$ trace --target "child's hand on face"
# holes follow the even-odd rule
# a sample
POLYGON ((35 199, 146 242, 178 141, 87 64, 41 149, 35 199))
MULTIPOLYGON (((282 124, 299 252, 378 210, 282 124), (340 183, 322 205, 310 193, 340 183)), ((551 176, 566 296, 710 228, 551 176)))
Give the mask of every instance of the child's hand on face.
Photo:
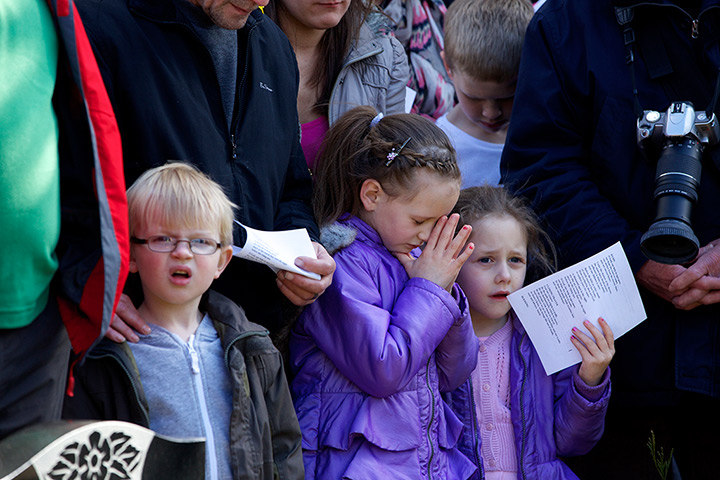
POLYGON ((590 337, 578 329, 573 327, 573 334, 571 341, 581 354, 582 362, 578 373, 581 379, 589 386, 595 386, 599 384, 602 378, 604 373, 615 353, 613 332, 607 323, 603 318, 599 318, 598 322, 602 330, 602 332, 590 322, 586 320, 584 323, 585 327, 590 331, 594 339, 590 337))
POLYGON ((465 245, 473 228, 466 224, 454 238, 453 237, 459 218, 458 214, 453 214, 449 218, 444 216, 439 219, 433 229, 420 256, 416 259, 409 254, 395 254, 405 268, 410 278, 417 277, 424 278, 433 282, 450 292, 461 267, 470 256, 474 247, 472 243, 465 245))

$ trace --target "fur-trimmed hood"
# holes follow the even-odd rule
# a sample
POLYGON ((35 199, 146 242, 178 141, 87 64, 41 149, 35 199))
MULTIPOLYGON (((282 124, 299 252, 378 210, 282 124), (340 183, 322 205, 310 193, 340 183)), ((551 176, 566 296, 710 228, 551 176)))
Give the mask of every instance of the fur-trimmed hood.
POLYGON ((330 255, 333 255, 342 249, 348 246, 354 242, 357 236, 357 230, 351 226, 339 223, 335 223, 321 228, 320 233, 320 241, 330 255))

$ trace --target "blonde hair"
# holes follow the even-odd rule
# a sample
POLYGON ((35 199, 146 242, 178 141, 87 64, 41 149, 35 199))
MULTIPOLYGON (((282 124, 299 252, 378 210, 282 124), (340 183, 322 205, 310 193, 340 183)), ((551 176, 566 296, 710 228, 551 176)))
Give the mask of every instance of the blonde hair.
POLYGON ((234 205, 228 198, 218 184, 193 166, 180 162, 170 162, 164 165, 145 171, 127 191, 129 214, 130 235, 134 236, 137 230, 152 223, 156 223, 164 226, 191 229, 201 227, 218 228, 221 245, 232 245, 233 237, 234 205))
POLYGON ((444 58, 449 69, 461 72, 478 81, 508 82, 515 80, 518 74, 520 57, 526 29, 533 14, 532 4, 527 0, 456 0, 448 8, 444 25, 444 37, 445 43, 444 58))
MULTIPOLYGON (((526 234, 528 259, 527 264, 526 284, 531 283, 555 271, 557 267, 557 255, 550 237, 542 227, 540 221, 534 212, 521 197, 514 196, 502 186, 482 185, 461 190, 458 201, 453 209, 453 213, 458 213, 460 217, 458 227, 467 224, 471 225, 488 217, 500 217, 507 216, 516 220, 526 234)), ((474 234, 483 233, 476 230, 474 234)))

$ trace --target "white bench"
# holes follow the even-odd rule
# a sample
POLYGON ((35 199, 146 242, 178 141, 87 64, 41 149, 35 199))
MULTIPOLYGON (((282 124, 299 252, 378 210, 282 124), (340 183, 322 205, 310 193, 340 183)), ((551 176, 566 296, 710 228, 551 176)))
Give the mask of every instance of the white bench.
POLYGON ((117 421, 62 421, 31 426, 17 432, 0 441, 0 480, 124 480, 128 479, 165 480, 204 480, 205 462, 205 447, 203 438, 180 439, 166 437, 134 424, 117 421))

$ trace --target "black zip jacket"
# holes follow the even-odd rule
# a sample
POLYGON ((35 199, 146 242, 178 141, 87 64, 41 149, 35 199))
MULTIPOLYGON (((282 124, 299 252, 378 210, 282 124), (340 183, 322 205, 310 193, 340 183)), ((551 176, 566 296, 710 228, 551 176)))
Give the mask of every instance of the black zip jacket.
MULTIPOLYGON (((299 142, 299 127, 296 106, 299 76, 293 50, 281 30, 258 10, 252 13, 243 29, 238 31, 238 66, 236 102, 230 129, 224 112, 219 85, 210 53, 172 0, 79 0, 77 4, 95 52, 120 128, 128 187, 145 170, 172 160, 182 160, 194 164, 220 184, 238 208, 236 218, 245 225, 264 230, 280 230, 306 227, 312 239, 318 239, 317 227, 310 208, 311 182, 299 142)), ((274 282, 274 273, 265 266, 235 259, 214 287, 242 306, 250 318, 276 332, 281 325, 281 295, 274 282)))
MULTIPOLYGON (((654 220, 657 209, 653 199, 659 150, 642 152, 638 146, 631 69, 635 74, 639 105, 646 110, 666 111, 672 101, 692 101, 697 111, 704 110, 711 101, 720 66, 720 0, 706 0, 702 2, 610 0, 564 0, 546 3, 533 18, 526 33, 512 118, 502 159, 503 183, 528 198, 546 222, 561 255, 561 267, 569 266, 621 240, 632 269, 637 272, 647 260, 640 250, 640 238, 654 220), (623 29, 617 21, 613 6, 633 7, 633 62, 629 67, 623 29), (698 8, 693 11, 683 10, 692 3, 698 8)), ((624 405, 668 405, 676 402, 678 389, 720 398, 720 304, 704 305, 685 312, 640 286, 640 290, 648 319, 617 341, 617 353, 613 360, 613 401, 624 405)), ((714 143, 705 149, 697 203, 692 210, 692 225, 702 247, 720 237, 720 145, 714 143)))

